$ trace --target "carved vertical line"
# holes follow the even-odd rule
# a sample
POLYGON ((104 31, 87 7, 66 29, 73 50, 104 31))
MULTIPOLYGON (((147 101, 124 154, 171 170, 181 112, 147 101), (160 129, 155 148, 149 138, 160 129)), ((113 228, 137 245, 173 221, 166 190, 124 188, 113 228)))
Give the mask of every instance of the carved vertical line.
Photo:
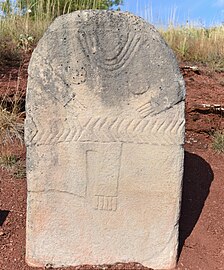
POLYGON ((88 158, 88 151, 86 151, 85 154, 86 169, 86 184, 85 193, 85 197, 87 197, 88 188, 89 178, 89 173, 88 158))
POLYGON ((112 198, 108 198, 108 210, 111 211, 112 209, 112 198))
POLYGON ((98 209, 103 210, 104 204, 104 197, 103 196, 99 196, 99 205, 98 209))
POLYGON ((95 196, 94 200, 95 199, 94 201, 95 205, 94 209, 95 207, 96 211, 99 207, 99 196, 95 196))
POLYGON ((109 197, 108 199, 105 195, 103 198, 103 210, 108 210, 108 203, 109 197))
MULTIPOLYGON (((123 143, 121 143, 120 147, 119 162, 119 168, 117 180, 117 194, 116 194, 118 197, 119 193, 118 195, 119 191, 119 184, 121 173, 121 168, 122 164, 121 164, 123 149, 123 143)), ((113 211, 117 210, 117 197, 115 197, 116 201, 116 209, 113 211)), ((111 204, 112 206, 112 211, 113 209, 113 203, 111 204)))
POLYGON ((115 197, 113 198, 112 196, 112 210, 115 211, 117 210, 117 197, 115 197))

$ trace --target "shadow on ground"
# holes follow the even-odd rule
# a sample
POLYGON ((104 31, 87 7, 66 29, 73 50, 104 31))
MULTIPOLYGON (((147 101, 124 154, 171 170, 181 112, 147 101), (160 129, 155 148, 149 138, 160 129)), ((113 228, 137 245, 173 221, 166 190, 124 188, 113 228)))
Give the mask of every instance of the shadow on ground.
POLYGON ((182 202, 180 219, 179 228, 179 256, 183 246, 186 239, 191 233, 199 218, 203 208, 206 199, 209 193, 210 186, 212 181, 213 181, 214 175, 210 165, 202 158, 199 156, 185 151, 184 168, 183 188, 182 195, 182 202))
POLYGON ((6 219, 10 211, 4 210, 0 210, 0 226, 2 226, 6 219))

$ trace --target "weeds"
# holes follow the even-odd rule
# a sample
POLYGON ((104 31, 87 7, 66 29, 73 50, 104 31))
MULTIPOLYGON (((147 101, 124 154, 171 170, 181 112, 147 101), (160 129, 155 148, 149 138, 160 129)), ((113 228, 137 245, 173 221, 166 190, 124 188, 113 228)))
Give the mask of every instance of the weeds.
POLYGON ((24 162, 22 162, 18 156, 13 154, 5 154, 0 156, 0 166, 1 168, 6 170, 16 178, 19 179, 25 178, 26 174, 26 171, 24 162))
POLYGON ((213 136, 213 143, 212 145, 214 150, 219 153, 224 153, 224 130, 220 131, 216 131, 213 136))
POLYGON ((15 139, 19 139, 22 143, 23 139, 23 125, 24 113, 19 113, 16 111, 12 111, 6 110, 8 109, 3 107, 5 106, 0 105, 0 139, 1 143, 5 144, 6 143, 9 141, 13 142, 15 139))
POLYGON ((6 169, 10 169, 18 162, 19 158, 15 155, 4 155, 0 157, 0 165, 1 167, 6 169))
POLYGON ((32 50, 32 45, 34 41, 34 38, 33 37, 28 35, 29 34, 23 35, 25 34, 20 34, 19 40, 18 43, 18 47, 22 49, 25 53, 28 51, 32 50))
POLYGON ((25 115, 23 103, 24 102, 23 91, 21 91, 20 80, 21 71, 21 67, 19 67, 17 77, 14 93, 10 93, 10 83, 12 79, 9 75, 9 81, 5 84, 4 95, 0 95, 0 144, 2 145, 13 142, 18 139, 22 144, 23 140, 24 128, 24 119, 25 115))
MULTIPOLYGON (((103 0, 78 0, 74 1, 70 0, 57 1, 53 0, 37 0, 17 1, 19 0, 13 2, 18 4, 15 6, 5 5, 5 16, 0 21, 0 64, 2 58, 6 55, 20 54, 32 49, 36 44, 55 17, 59 15, 71 12, 72 10, 83 9, 101 9, 108 8, 107 1, 103 0)), ((176 53, 179 59, 183 61, 191 61, 198 62, 210 65, 213 68, 220 71, 224 70, 224 25, 209 28, 199 27, 187 23, 183 26, 174 26, 175 24, 171 21, 169 27, 165 30, 159 30, 168 44, 176 53)))
POLYGON ((24 165, 21 161, 19 162, 18 163, 16 169, 15 171, 14 169, 13 176, 17 179, 22 179, 26 177, 26 170, 25 163, 24 165))
POLYGON ((218 70, 224 70, 224 25, 207 29, 205 28, 200 28, 188 25, 181 27, 175 27, 171 26, 166 30, 161 30, 161 33, 167 42, 170 47, 175 51, 180 60, 187 61, 192 61, 207 64, 211 67, 218 70))
POLYGON ((47 28, 57 16, 68 13, 74 10, 89 9, 110 9, 114 3, 117 7, 122 4, 122 0, 114 0, 112 1, 104 0, 39 0, 18 0, 14 1, 8 1, 0 2, 0 10, 3 12, 4 16, 0 16, 0 65, 4 66, 7 59, 6 58, 14 59, 15 56, 21 58, 22 54, 33 49, 47 28))

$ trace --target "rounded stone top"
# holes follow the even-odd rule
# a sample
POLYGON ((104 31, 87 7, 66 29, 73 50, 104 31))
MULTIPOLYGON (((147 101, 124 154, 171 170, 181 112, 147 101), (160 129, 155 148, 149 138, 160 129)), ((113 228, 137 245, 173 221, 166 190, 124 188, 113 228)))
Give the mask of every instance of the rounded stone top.
POLYGON ((34 52, 29 69, 29 75, 45 85, 43 88, 54 97, 65 105, 75 97, 85 105, 95 107, 96 111, 101 104, 105 108, 119 108, 119 110, 128 110, 137 106, 136 104, 147 104, 146 109, 141 110, 141 117, 149 117, 171 108, 185 99, 185 93, 184 82, 179 70, 174 54, 154 27, 141 18, 125 12, 111 11, 94 11, 78 11, 58 17, 47 30, 34 52))

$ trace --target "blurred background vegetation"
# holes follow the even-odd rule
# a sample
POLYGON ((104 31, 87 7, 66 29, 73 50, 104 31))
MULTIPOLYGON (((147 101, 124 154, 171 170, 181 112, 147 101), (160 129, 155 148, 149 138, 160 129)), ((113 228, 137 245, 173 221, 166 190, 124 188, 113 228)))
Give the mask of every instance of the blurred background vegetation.
MULTIPOLYGON (((86 9, 120 9, 120 5, 124 2, 120 0, 32 0, 0 0, 1 19, 0 20, 0 64, 9 58, 19 58, 24 51, 26 53, 34 48, 48 26, 57 16, 77 10, 86 9)), ((171 20, 168 27, 158 29, 161 33, 169 45, 175 52, 180 61, 188 61, 199 62, 210 66, 215 69, 224 70, 224 25, 208 28, 196 26, 187 21, 185 26, 178 26, 171 20)), ((152 12, 148 9, 149 17, 152 12)))
POLYGON ((33 49, 49 25, 54 19, 56 17, 76 10, 91 9, 102 9, 106 10, 111 9, 119 10, 120 5, 124 2, 121 0, 15 0, 0 0, 0 65, 11 59, 18 59, 24 56, 22 55, 33 49))

